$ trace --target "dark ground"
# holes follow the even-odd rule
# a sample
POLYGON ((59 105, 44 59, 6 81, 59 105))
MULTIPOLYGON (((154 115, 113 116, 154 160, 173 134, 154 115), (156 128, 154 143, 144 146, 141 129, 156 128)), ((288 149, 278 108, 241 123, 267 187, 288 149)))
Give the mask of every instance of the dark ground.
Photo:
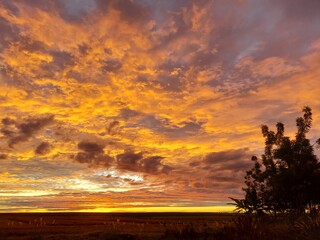
POLYGON ((232 219, 234 215, 230 214, 206 213, 0 213, 0 239, 21 240, 43 240, 74 239, 80 240, 107 239, 163 239, 170 238, 174 239, 173 235, 178 232, 186 231, 186 229, 197 229, 198 232, 204 231, 209 227, 215 228, 221 226, 232 219))

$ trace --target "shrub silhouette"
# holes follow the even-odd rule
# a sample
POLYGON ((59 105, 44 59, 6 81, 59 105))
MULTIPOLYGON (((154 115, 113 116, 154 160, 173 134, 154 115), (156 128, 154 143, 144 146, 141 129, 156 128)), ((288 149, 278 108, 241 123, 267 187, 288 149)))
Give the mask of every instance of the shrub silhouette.
POLYGON ((262 134, 265 139, 265 150, 260 160, 255 156, 251 157, 254 164, 253 168, 247 171, 245 178, 246 187, 243 189, 245 193, 244 199, 234 199, 237 210, 260 215, 268 213, 274 214, 291 212, 300 215, 308 208, 311 213, 315 213, 320 203, 320 164, 317 157, 314 153, 314 146, 320 144, 320 138, 312 145, 306 135, 310 130, 312 123, 312 110, 308 107, 303 107, 303 116, 296 119, 297 131, 294 140, 284 135, 284 124, 280 122, 276 124, 276 132, 269 130, 269 126, 261 125, 262 134))

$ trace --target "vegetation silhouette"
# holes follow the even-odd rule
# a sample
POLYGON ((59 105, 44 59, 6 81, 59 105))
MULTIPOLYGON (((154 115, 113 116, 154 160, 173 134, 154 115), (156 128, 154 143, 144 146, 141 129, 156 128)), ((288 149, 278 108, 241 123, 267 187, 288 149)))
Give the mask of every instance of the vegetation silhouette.
POLYGON ((284 135, 284 124, 280 122, 276 124, 276 132, 269 130, 269 126, 261 125, 262 134, 265 139, 265 150, 260 160, 255 156, 251 157, 254 164, 253 168, 246 172, 245 181, 246 187, 243 189, 245 193, 244 199, 239 199, 231 198, 236 206, 236 211, 260 215, 268 214, 291 213, 299 216, 307 210, 312 214, 316 214, 319 210, 320 200, 320 164, 318 159, 314 152, 314 147, 320 145, 320 138, 312 145, 306 135, 310 131, 312 124, 312 113, 311 108, 307 106, 303 108, 303 116, 296 119, 297 131, 294 140, 284 135))

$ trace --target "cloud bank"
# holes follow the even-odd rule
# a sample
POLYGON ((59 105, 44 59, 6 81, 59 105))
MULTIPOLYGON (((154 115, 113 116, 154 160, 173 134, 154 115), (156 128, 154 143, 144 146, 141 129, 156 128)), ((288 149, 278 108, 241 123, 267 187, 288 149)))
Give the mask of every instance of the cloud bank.
POLYGON ((188 1, 102 0, 67 1, 15 1, 3 0, 0 4, 0 105, 1 121, 0 126, 1 198, 5 210, 12 211, 37 208, 53 210, 79 210, 105 207, 116 208, 135 206, 202 206, 225 205, 230 197, 240 197, 244 173, 251 165, 250 156, 263 152, 263 140, 259 129, 261 124, 272 125, 279 121, 284 122, 288 135, 293 135, 295 130, 294 121, 303 106, 309 105, 314 111, 314 123, 311 140, 319 138, 320 114, 319 86, 320 34, 319 1, 262 0, 258 2, 247 0, 188 1))

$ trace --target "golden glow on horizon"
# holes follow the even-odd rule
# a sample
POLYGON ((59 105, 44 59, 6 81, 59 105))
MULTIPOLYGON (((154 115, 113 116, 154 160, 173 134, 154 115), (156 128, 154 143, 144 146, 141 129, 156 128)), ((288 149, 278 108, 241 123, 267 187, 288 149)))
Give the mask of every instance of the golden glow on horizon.
POLYGON ((236 207, 232 206, 209 206, 205 207, 138 207, 118 208, 113 208, 109 209, 105 208, 98 208, 91 210, 81 210, 81 212, 125 212, 123 213, 130 212, 181 212, 191 212, 189 213, 196 212, 209 212, 216 213, 221 212, 230 213, 234 211, 236 207))
MULTIPOLYGON (((58 210, 60 209, 52 210, 48 210, 43 208, 39 208, 33 209, 34 208, 19 210, 16 212, 41 212, 45 213, 46 212, 79 212, 106 213, 150 213, 154 212, 155 213, 160 212, 158 213, 165 212, 172 212, 172 213, 176 212, 195 213, 199 212, 199 213, 203 212, 203 213, 207 212, 214 213, 230 213, 234 212, 235 208, 234 206, 218 206, 196 207, 151 207, 145 206, 147 207, 134 207, 112 208, 96 208, 92 209, 72 210, 58 210)), ((0 209, 0 212, 7 212, 5 211, 4 211, 0 209)))

